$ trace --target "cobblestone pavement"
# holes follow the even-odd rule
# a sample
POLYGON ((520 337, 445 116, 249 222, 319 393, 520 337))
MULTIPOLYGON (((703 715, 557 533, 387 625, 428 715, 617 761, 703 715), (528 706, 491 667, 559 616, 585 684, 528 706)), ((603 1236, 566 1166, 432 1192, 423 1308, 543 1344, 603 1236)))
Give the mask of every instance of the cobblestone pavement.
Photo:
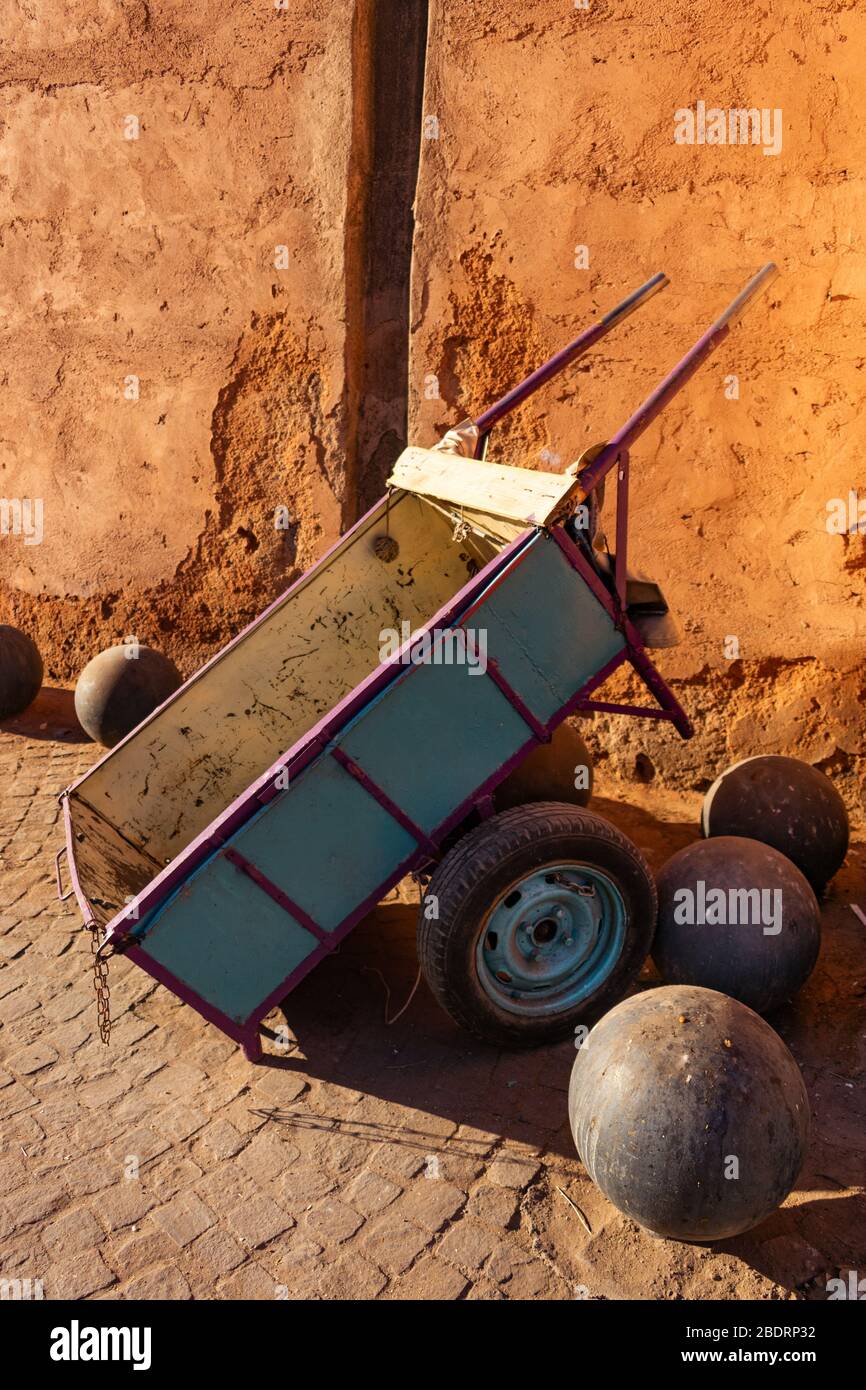
MULTIPOLYGON (((268 1021, 288 1028, 290 1048, 255 1067, 223 1035, 127 961, 111 962, 113 1037, 108 1049, 97 1038, 87 942, 69 905, 56 904, 52 859, 61 841, 56 794, 94 760, 94 749, 63 730, 59 706, 45 692, 28 716, 0 732, 2 917, 0 923, 0 1121, 1 1132, 0 1279, 41 1280, 45 1298, 178 1299, 491 1299, 823 1297, 826 1278, 850 1267, 866 1269, 864 1061, 865 930, 849 903, 866 903, 862 852, 854 851, 825 908, 825 939, 820 966, 798 1001, 773 1019, 802 1064, 816 1113, 809 1162, 795 1194, 756 1233, 712 1248, 656 1241, 617 1213, 591 1184, 574 1156, 564 1105, 573 1047, 507 1054, 474 1042, 441 1014, 422 984, 396 1026, 384 1023, 406 999, 415 976, 414 910, 403 902, 384 904, 268 1021)), ((661 802, 644 789, 596 804, 636 839, 656 865, 695 836, 696 799, 661 802)))

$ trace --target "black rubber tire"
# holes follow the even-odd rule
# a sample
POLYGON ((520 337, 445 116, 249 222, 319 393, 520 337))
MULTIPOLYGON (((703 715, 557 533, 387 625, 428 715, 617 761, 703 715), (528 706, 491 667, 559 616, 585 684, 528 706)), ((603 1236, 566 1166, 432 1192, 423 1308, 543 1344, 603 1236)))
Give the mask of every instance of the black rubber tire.
POLYGON ((601 816, 574 805, 557 802, 539 802, 503 811, 464 836, 435 869, 425 894, 438 898, 438 918, 428 920, 421 903, 418 922, 418 952, 422 972, 436 999, 460 1026, 488 1041, 507 1046, 537 1046, 570 1036, 579 1025, 589 1027, 624 996, 649 953, 655 928, 657 905, 654 879, 640 851, 625 835, 601 816), (544 1018, 519 1016, 499 1008, 478 979, 474 953, 486 912, 516 878, 565 859, 581 860, 604 870, 616 883, 626 906, 627 918, 623 948, 613 970, 591 996, 561 1013, 544 1018))

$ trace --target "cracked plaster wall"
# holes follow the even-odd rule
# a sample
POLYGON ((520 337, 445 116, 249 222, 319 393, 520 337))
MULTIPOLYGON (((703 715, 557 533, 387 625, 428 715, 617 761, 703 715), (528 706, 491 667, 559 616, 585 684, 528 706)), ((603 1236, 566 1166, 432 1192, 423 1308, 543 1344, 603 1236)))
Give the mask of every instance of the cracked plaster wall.
POLYGON ((410 432, 419 444, 482 408, 659 268, 673 284, 492 436, 489 455, 507 462, 564 467, 623 423, 760 265, 775 259, 782 274, 733 335, 632 449, 631 562, 659 579, 684 629, 684 644, 657 657, 698 726, 691 744, 645 721, 597 716, 586 730, 597 756, 619 775, 703 788, 730 761, 764 751, 799 755, 831 772, 855 813, 864 814, 864 752, 866 533, 829 534, 827 503, 858 488, 866 510, 866 356, 863 321, 866 263, 861 211, 866 193, 866 127, 862 121, 866 11, 847 0, 804 6, 781 0, 732 9, 716 0, 592 1, 584 12, 561 0, 506 0, 493 9, 462 0, 432 0, 425 112, 437 137, 423 140, 414 265, 410 432), (700 99, 710 106, 782 109, 783 151, 674 144, 674 112, 700 99), (739 377, 739 399, 725 395, 729 375, 739 377), (589 268, 576 268, 578 246, 589 249, 589 268), (430 374, 439 380, 439 398, 427 399, 430 374))

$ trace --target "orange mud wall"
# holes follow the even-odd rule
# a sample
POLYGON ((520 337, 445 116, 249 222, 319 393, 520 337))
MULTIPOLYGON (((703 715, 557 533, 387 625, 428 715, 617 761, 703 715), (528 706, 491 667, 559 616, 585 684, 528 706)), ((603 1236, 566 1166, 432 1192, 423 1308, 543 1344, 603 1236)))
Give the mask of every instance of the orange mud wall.
POLYGON ((426 36, 416 2, 234 0, 213 8, 171 0, 7 0, 0 24, 0 496, 44 499, 43 544, 0 536, 0 615, 38 638, 50 682, 70 684, 95 651, 131 633, 166 650, 187 674, 310 564, 378 493, 405 435, 422 444, 486 404, 658 268, 673 284, 494 436, 490 455, 532 466, 563 467, 620 424, 764 260, 777 260, 782 276, 632 452, 632 564, 660 580, 683 628, 683 645, 658 657, 697 725, 691 743, 647 722, 597 716, 586 728, 597 754, 619 776, 701 787, 731 760, 762 751, 792 752, 831 772, 854 810, 862 811, 866 533, 827 531, 827 502, 866 488, 864 174, 866 167, 866 11, 852 3, 725 5, 718 0, 633 4, 564 0, 431 0, 426 36), (697 104, 782 110, 782 151, 674 143, 674 112, 697 104), (426 48, 423 100, 408 78, 413 41, 426 48))
MULTIPOLYGON (((631 459, 631 564, 659 580, 683 630, 683 645, 656 655, 697 726, 691 742, 647 721, 597 716, 585 728, 596 755, 620 776, 702 788, 731 761, 763 752, 791 753, 830 772, 856 813, 864 808, 864 747, 866 532, 829 533, 827 503, 859 488, 866 522, 866 256, 862 212, 866 198, 866 10, 852 3, 728 5, 716 0, 627 3, 516 0, 490 8, 465 0, 433 0, 413 277, 412 432, 419 443, 483 407, 658 269, 668 272, 672 285, 491 436, 490 457, 548 468, 542 450, 569 464, 589 445, 612 435, 764 261, 775 260, 782 274, 725 343, 633 448, 631 459), (675 144, 674 113, 701 100, 709 107, 782 110, 782 152, 765 156, 761 147, 675 144)), ((639 696, 624 680, 606 687, 639 696)), ((604 516, 612 536, 611 486, 604 516)))
POLYGON ((71 681, 94 652, 129 633, 161 647, 188 673, 316 558, 354 513, 353 408, 349 368, 358 274, 352 236, 363 164, 362 103, 355 83, 366 67, 354 5, 292 2, 291 13, 244 0, 201 6, 178 0, 6 0, 0 20, 0 489, 4 497, 44 498, 44 541, 27 547, 11 536, 0 541, 5 616, 37 637, 51 679, 71 681))

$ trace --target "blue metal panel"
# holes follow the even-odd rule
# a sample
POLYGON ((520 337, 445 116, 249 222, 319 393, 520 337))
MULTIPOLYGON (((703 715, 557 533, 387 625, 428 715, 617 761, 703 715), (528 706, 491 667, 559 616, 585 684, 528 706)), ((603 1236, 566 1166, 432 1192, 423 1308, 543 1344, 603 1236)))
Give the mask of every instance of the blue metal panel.
MULTIPOLYGON (((427 833, 434 831, 527 741, 530 729, 504 693, 476 665, 431 663, 411 666, 355 717, 335 741, 410 820, 427 833)), ((234 847, 325 931, 333 931, 389 878, 416 848, 415 838, 326 752, 230 840, 234 847)), ((243 1022, 318 946, 316 938, 248 877, 218 855, 206 863, 143 931, 141 947, 194 992, 237 1022, 243 1022)), ((503 580, 489 588, 465 625, 484 635, 487 654, 537 719, 545 722, 622 647, 623 638, 553 542, 539 532, 503 580)))
POLYGON ((207 862, 156 917, 143 938, 142 949, 196 993, 237 1022, 245 1021, 260 1002, 318 946, 318 941, 254 883, 225 859, 218 857, 207 862))
POLYGON ((414 823, 427 833, 437 827, 530 737, 525 722, 486 674, 472 673, 469 665, 428 665, 410 667, 408 675, 391 686, 337 741, 414 823))
POLYGON ((546 723, 579 689, 625 646, 625 639, 554 541, 541 532, 533 540, 524 558, 485 598, 483 608, 472 613, 467 624, 486 628, 489 655, 495 658, 504 677, 538 719, 546 723))
POLYGON ((323 757, 300 776, 271 806, 233 839, 232 844, 327 932, 333 930, 361 903, 416 849, 416 841, 345 771, 330 757, 323 757))

